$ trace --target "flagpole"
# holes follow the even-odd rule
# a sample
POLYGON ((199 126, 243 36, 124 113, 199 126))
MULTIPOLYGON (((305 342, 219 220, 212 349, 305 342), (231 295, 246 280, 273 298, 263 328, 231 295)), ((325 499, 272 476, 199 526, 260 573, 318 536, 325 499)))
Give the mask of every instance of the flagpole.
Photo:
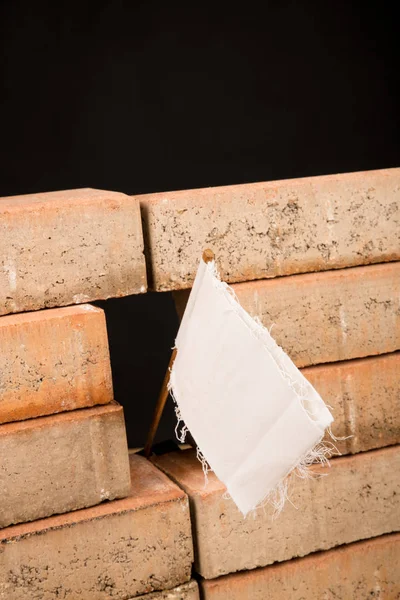
POLYGON ((169 393, 168 388, 169 379, 170 375, 170 370, 172 366, 176 356, 177 350, 174 348, 171 355, 167 370, 165 374, 160 393, 157 402, 149 431, 147 438, 146 443, 144 450, 145 457, 148 458, 150 456, 154 438, 157 431, 158 427, 166 402, 169 393))
MULTIPOLYGON (((177 349, 174 348, 171 355, 167 370, 165 374, 160 393, 156 405, 144 449, 144 454, 146 458, 150 457, 154 439, 158 428, 161 417, 163 413, 168 396, 169 395, 168 386, 170 375, 170 371, 176 357, 177 349)), ((212 249, 205 249, 203 253, 202 258, 205 263, 208 263, 216 259, 212 249)))

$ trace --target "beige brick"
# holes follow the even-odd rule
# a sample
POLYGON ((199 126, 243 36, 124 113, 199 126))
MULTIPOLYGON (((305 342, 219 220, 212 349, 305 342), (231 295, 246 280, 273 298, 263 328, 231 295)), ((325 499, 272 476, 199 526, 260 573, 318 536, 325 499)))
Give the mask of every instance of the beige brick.
POLYGON ((370 598, 395 599, 400 597, 400 534, 395 534, 361 542, 268 567, 226 576, 214 580, 202 581, 203 600, 302 600, 321 599, 358 600, 370 598))
MULTIPOLYGON (((342 454, 355 453, 400 443, 400 352, 380 356, 315 366, 302 369, 303 373, 330 406, 335 420, 332 426, 333 433, 338 437, 347 437, 348 439, 335 442, 336 447, 342 454)), ((331 440, 328 434, 326 440, 331 440)))
POLYGON ((344 544, 400 530, 400 446, 332 459, 330 470, 315 466, 315 471, 327 476, 303 480, 292 476, 289 486, 289 498, 281 514, 274 519, 270 508, 261 509, 244 519, 231 500, 224 499, 225 487, 213 474, 209 474, 209 484, 205 487, 201 465, 192 450, 167 454, 155 458, 155 462, 189 494, 193 518, 196 554, 195 559, 196 569, 204 578, 209 579, 237 571, 264 566, 344 544))
POLYGON ((0 600, 25 600, 29 598, 48 600, 63 598, 70 600, 108 600, 114 597, 123 600, 157 590, 173 588, 190 580, 193 555, 188 500, 183 492, 144 458, 133 455, 130 458, 132 486, 130 496, 125 499, 102 504, 95 507, 57 516, 27 524, 13 526, 0 531, 0 600))
MULTIPOLYGON (((299 368, 314 364, 344 360, 391 352, 400 349, 400 262, 376 265, 310 274, 306 274, 232 285, 241 305, 253 316, 259 317, 263 324, 270 329, 273 337, 299 368)), ((175 293, 178 313, 182 314, 188 295, 187 291, 175 293)))
POLYGON ((209 247, 215 252, 222 279, 229 282, 235 282, 388 261, 400 259, 400 169, 391 169, 222 187, 153 194, 137 197, 141 205, 154 289, 161 291, 191 287, 203 249, 209 247))
POLYGON ((182 585, 175 588, 171 590, 167 590, 143 595, 137 598, 137 600, 200 600, 199 592, 197 583, 194 581, 192 581, 187 584, 182 585))
POLYGON ((21 420, 110 402, 113 398, 112 382, 105 317, 103 311, 90 305, 83 305, 0 317, 0 423, 21 420))
POLYGON ((78 189, 65 191, 0 198, 0 314, 19 312, 122 296, 146 291, 146 274, 139 206, 137 201, 121 193, 89 189, 78 189))
POLYGON ((104 500, 124 497, 129 494, 130 484, 128 453, 123 412, 119 405, 113 403, 106 405, 1 425, 0 430, 0 528, 16 523, 29 521, 94 505, 104 500))

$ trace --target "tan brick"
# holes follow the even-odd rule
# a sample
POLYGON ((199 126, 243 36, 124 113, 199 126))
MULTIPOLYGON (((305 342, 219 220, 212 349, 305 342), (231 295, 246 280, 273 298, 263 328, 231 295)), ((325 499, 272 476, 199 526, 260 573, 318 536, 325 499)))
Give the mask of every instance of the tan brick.
POLYGON ((121 193, 89 189, 78 189, 65 191, 0 198, 0 314, 34 310, 41 308, 83 303, 92 300, 123 296, 146 291, 146 276, 139 206, 137 201, 121 193))
MULTIPOLYGON (((376 265, 310 274, 306 274, 232 285, 241 305, 253 316, 258 316, 265 326, 272 329, 271 334, 299 368, 314 364, 344 360, 391 352, 400 349, 400 262, 376 265)), ((174 293, 178 311, 181 316, 187 301, 188 291, 174 293)))
POLYGON ((90 305, 70 307, 0 317, 0 423, 21 420, 110 402, 113 398, 112 382, 105 317, 103 311, 90 305))
POLYGON ((235 282, 388 261, 400 259, 400 169, 391 169, 222 187, 153 194, 138 197, 141 205, 154 289, 161 291, 191 287, 203 251, 207 246, 215 252, 222 279, 229 282, 235 282))
POLYGON ((113 597, 123 600, 152 591, 172 588, 190 580, 193 555, 188 501, 186 495, 163 474, 142 457, 132 455, 130 459, 132 486, 130 496, 125 499, 101 504, 95 507, 21 525, 16 525, 0 531, 0 600, 11 600, 68 598, 68 600, 108 600, 113 597))
POLYGON ((192 581, 187 584, 182 585, 175 588, 171 590, 167 590, 143 595, 137 598, 137 600, 200 600, 199 592, 197 583, 194 581, 192 581))
POLYGON ((0 528, 16 523, 29 521, 94 505, 106 499, 125 497, 129 493, 130 485, 128 454, 124 420, 122 407, 115 403, 2 425, 0 429, 0 528))
MULTIPOLYGON (((354 453, 400 443, 400 352, 380 356, 328 364, 305 368, 301 371, 318 391, 328 405, 332 407, 332 413, 335 420, 332 426, 333 433, 338 437, 348 437, 348 439, 335 442, 337 449, 343 454, 354 453)), ((331 440, 328 434, 326 440, 331 440)))
POLYGON ((316 599, 359 600, 369 598, 395 599, 400 597, 400 534, 393 534, 339 548, 264 568, 226 576, 213 580, 201 582, 204 600, 306 600, 316 599))
POLYGON ((167 454, 155 458, 155 462, 189 494, 193 518, 196 554, 195 561, 197 570, 204 578, 209 579, 240 570, 251 569, 305 555, 318 550, 324 550, 340 545, 400 530, 400 446, 332 459, 330 469, 314 468, 327 476, 303 480, 292 476, 289 486, 289 498, 281 514, 273 520, 271 508, 262 509, 244 519, 231 500, 224 499, 225 487, 213 474, 209 474, 209 484, 205 487, 201 465, 192 450, 167 454))

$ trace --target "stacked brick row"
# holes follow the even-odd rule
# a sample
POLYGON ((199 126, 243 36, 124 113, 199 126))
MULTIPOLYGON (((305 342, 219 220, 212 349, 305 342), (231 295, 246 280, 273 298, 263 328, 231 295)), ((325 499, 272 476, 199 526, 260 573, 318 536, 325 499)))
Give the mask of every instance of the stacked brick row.
POLYGON ((224 497, 225 488, 212 473, 205 488, 202 469, 191 449, 154 458, 157 465, 187 492, 191 505, 195 550, 195 564, 204 600, 264 600, 268 599, 397 597, 400 587, 400 469, 400 261, 400 201, 400 168, 380 171, 150 195, 141 198, 152 287, 158 291, 174 290, 178 314, 183 312, 202 249, 209 247, 214 251, 222 279, 231 283, 242 306, 271 330, 274 337, 330 405, 335 418, 333 433, 348 438, 336 444, 342 455, 332 459, 330 469, 315 468, 323 477, 308 479, 290 478, 289 501, 277 519, 267 507, 244 520, 232 502, 224 497))
POLYGON ((338 597, 395 597, 400 591, 400 451, 400 286, 400 169, 134 197, 91 189, 0 199, 0 329, 0 600, 30 598, 84 600, 132 599, 157 600, 224 600, 338 597), (206 488, 201 467, 192 450, 165 454, 148 461, 127 451, 122 408, 114 403, 104 313, 87 302, 147 291, 146 267, 151 290, 174 291, 178 312, 183 310, 204 247, 212 247, 223 279, 233 284, 239 300, 251 314, 259 317, 311 382, 334 411, 334 434, 348 438, 336 444, 342 455, 333 459, 327 477, 290 481, 290 501, 276 520, 267 509, 243 519, 213 473, 206 488))
POLYGON ((168 598, 194 600, 198 598, 197 583, 190 581, 193 554, 188 499, 185 493, 164 474, 142 457, 129 455, 122 407, 114 402, 105 315, 102 310, 86 303, 98 299, 145 292, 147 288, 142 234, 138 202, 122 194, 92 190, 75 190, 38 195, 0 199, 0 405, 0 600, 40 599, 103 600, 110 598, 153 598, 153 590, 168 590, 168 598))

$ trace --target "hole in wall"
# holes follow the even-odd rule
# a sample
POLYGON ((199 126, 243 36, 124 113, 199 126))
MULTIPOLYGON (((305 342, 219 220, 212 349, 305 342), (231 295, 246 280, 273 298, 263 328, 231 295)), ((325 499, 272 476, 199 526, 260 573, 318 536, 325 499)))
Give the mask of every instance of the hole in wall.
MULTIPOLYGON (((112 370, 115 400, 124 407, 128 444, 131 449, 144 445, 155 405, 169 361, 179 323, 171 293, 149 293, 95 302, 93 304, 105 310, 112 370)), ((176 437, 174 432, 176 421, 172 399, 169 397, 160 424, 155 443, 176 437)))

